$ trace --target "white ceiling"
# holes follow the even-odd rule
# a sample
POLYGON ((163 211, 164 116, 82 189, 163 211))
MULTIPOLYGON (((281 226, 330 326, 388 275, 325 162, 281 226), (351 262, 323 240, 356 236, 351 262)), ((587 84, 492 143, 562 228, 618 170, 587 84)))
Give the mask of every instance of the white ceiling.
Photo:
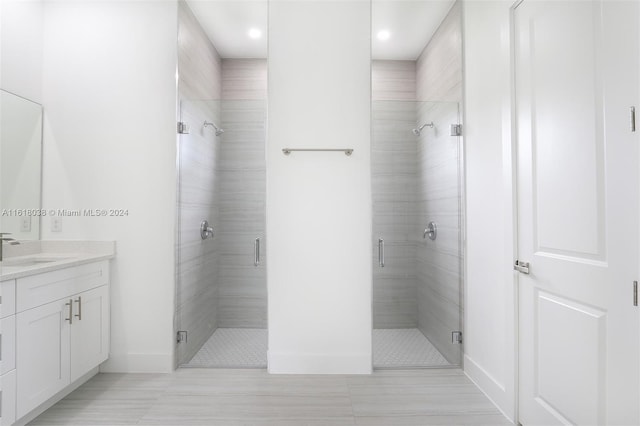
POLYGON ((372 0, 372 59, 401 60, 416 60, 451 8, 455 0, 372 0), (378 40, 377 35, 380 30, 389 30, 390 38, 385 41, 378 40))
MULTIPOLYGON (((416 60, 456 0, 372 0, 372 59, 416 60), (389 30, 390 38, 385 41, 378 40, 377 35, 380 30, 389 30)), ((186 0, 219 53, 224 58, 267 58, 267 38, 268 0, 186 0), (262 37, 256 40, 249 38, 248 33, 253 27, 262 31, 262 37)))
POLYGON ((268 5, 267 0, 187 0, 188 4, 219 53, 224 58, 267 58, 267 39, 268 5), (262 37, 256 40, 249 38, 248 33, 251 28, 258 28, 262 33, 262 37))

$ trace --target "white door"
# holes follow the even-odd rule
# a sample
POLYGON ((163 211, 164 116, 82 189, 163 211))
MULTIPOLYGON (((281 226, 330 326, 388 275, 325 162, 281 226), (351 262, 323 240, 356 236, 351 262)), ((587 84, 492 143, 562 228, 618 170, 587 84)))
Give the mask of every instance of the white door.
POLYGON ((630 128, 630 106, 638 104, 638 1, 538 1, 526 0, 514 10, 515 36, 518 221, 518 260, 530 263, 530 274, 518 273, 519 298, 519 420, 523 425, 544 424, 640 424, 638 408, 639 390, 638 308, 633 306, 633 281, 638 279, 638 137, 630 128))
POLYGON ((70 310, 68 304, 71 300, 63 300, 46 304, 17 314, 16 322, 17 326, 16 366, 17 372, 17 417, 20 418, 67 386, 70 382, 69 377, 69 340, 70 326, 68 321, 70 310))
POLYGON ((109 297, 108 286, 100 286, 100 287, 87 291, 73 297, 74 309, 74 318, 71 330, 71 382, 73 382, 107 359, 109 354, 109 297))

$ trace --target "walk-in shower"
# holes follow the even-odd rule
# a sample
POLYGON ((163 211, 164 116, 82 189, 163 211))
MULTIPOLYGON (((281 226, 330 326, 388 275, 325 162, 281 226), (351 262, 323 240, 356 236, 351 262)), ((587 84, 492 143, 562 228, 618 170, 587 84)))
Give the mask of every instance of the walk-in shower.
POLYGON ((210 40, 203 26, 219 24, 232 13, 238 18, 254 16, 255 8, 262 8, 266 19, 266 5, 222 0, 217 2, 179 2, 179 121, 183 130, 178 137, 178 173, 176 235, 176 310, 175 314, 176 348, 176 367, 266 368, 267 364, 267 311, 266 254, 264 249, 265 233, 266 174, 265 155, 266 125, 266 43, 253 59, 234 59, 242 40, 210 40))
POLYGON ((457 366, 461 364, 462 320, 462 218, 462 138, 450 130, 461 123, 459 102, 462 98, 461 1, 396 1, 374 0, 372 4, 372 165, 373 249, 372 256, 373 278, 373 368, 417 368, 457 366), (394 44, 374 36, 383 28, 393 33, 394 44), (393 29, 393 22, 403 23, 393 29))

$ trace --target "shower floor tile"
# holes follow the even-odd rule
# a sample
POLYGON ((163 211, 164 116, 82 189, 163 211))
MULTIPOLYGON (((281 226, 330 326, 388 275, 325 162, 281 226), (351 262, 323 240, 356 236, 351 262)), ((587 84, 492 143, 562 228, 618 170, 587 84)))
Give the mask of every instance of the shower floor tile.
POLYGON ((442 367, 451 365, 422 333, 417 329, 373 329, 373 362, 374 368, 442 367))
POLYGON ((191 360, 190 362, 180 367, 214 368, 267 368, 267 329, 218 328, 191 360))

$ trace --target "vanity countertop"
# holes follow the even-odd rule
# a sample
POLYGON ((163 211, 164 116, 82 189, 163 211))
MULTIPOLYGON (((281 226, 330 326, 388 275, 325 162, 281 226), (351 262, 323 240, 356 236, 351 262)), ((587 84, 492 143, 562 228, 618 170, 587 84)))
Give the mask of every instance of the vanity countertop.
POLYGON ((52 271, 60 269, 112 258, 115 256, 115 241, 29 241, 13 246, 5 246, 3 260, 0 264, 0 281, 9 280, 52 271))

